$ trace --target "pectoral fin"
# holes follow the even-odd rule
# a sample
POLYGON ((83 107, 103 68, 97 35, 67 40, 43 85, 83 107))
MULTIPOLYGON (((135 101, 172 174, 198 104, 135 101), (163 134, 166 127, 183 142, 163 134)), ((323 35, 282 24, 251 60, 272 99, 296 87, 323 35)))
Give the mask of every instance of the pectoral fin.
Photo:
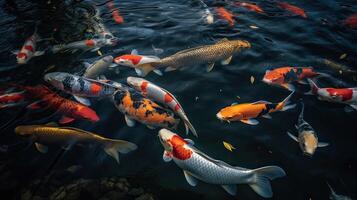
POLYGON ((126 124, 130 127, 136 126, 135 125, 135 121, 126 115, 125 114, 125 118, 126 124))
POLYGON ((166 162, 170 162, 172 160, 172 156, 171 153, 170 153, 166 151, 164 151, 163 156, 163 160, 166 162))
POLYGON ((291 84, 288 83, 280 85, 284 88, 289 90, 290 91, 295 91, 295 86, 291 84))
POLYGON ((59 120, 59 124, 67 124, 72 122, 76 119, 72 118, 66 116, 64 116, 59 120))
POLYGON ((167 67, 165 70, 165 72, 169 72, 171 71, 178 70, 176 68, 172 67, 167 67))
POLYGON ((44 55, 45 52, 43 51, 36 51, 34 54, 34 56, 40 56, 44 55))
POLYGON ((294 141, 299 142, 297 137, 292 134, 289 132, 287 132, 288 136, 294 140, 294 141))
POLYGON ((188 172, 184 170, 185 171, 183 171, 187 182, 192 186, 196 186, 197 184, 197 179, 194 177, 188 172))
POLYGON ((40 106, 41 101, 37 101, 27 106, 27 108, 33 110, 40 109, 41 108, 41 104, 40 106))
POLYGON ((298 83, 305 85, 307 85, 309 83, 305 80, 299 80, 298 83))
POLYGON ((221 185, 224 190, 228 193, 233 196, 234 195, 236 195, 237 190, 237 186, 235 185, 221 185))
POLYGON ((47 153, 48 151, 48 147, 39 143, 36 142, 35 145, 37 150, 42 153, 47 153))
POLYGON ((85 106, 90 106, 91 104, 89 100, 89 99, 82 97, 78 97, 80 96, 73 95, 73 96, 76 100, 82 104, 87 105, 85 106))
POLYGON ((193 145, 195 144, 194 141, 193 141, 190 139, 185 138, 184 140, 190 144, 193 145))
POLYGON ((209 63, 207 66, 206 71, 208 72, 212 71, 212 70, 214 67, 215 63, 209 63))
POLYGON ((350 105, 353 109, 357 110, 357 105, 355 104, 350 104, 350 105))
POLYGON ((147 125, 148 128, 152 130, 156 129, 155 128, 155 127, 147 125))
POLYGON ((329 146, 329 143, 323 142, 319 142, 318 145, 318 147, 325 147, 329 146))
POLYGON ((241 122, 251 125, 258 125, 259 123, 259 121, 255 119, 244 119, 239 121, 241 121, 241 122))
POLYGON ((91 64, 87 62, 84 62, 82 63, 84 67, 88 69, 89 67, 90 69, 91 64))
POLYGON ((268 113, 263 115, 262 116, 262 117, 268 119, 272 119, 271 115, 268 113))
POLYGON ((227 65, 231 62, 232 56, 229 57, 221 62, 222 65, 227 65))
POLYGON ((97 47, 93 49, 92 48, 91 52, 95 52, 99 50, 101 48, 97 47))
POLYGON ((138 51, 135 49, 134 48, 131 52, 131 55, 138 55, 138 51))
POLYGON ((163 76, 163 74, 160 70, 156 69, 154 70, 153 71, 153 72, 160 76, 163 76))

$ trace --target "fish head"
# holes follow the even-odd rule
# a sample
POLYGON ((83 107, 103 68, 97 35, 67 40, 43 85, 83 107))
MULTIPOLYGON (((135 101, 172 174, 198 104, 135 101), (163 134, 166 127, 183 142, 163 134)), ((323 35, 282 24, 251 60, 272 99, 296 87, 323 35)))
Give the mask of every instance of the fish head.
POLYGON ((26 53, 19 52, 16 56, 17 62, 19 64, 26 64, 28 60, 28 57, 26 53))
POLYGON ((100 120, 99 116, 97 115, 95 111, 88 107, 83 105, 78 105, 73 111, 73 115, 75 116, 79 116, 84 119, 92 122, 96 122, 100 120))
POLYGON ((106 35, 105 38, 105 44, 113 46, 117 44, 119 42, 119 38, 115 37, 114 37, 111 35, 106 35))
POLYGON ((148 81, 145 80, 145 79, 137 77, 128 77, 127 80, 127 84, 128 84, 132 87, 138 91, 141 91, 146 90, 146 86, 148 85, 148 81))
POLYGON ((50 84, 58 89, 63 90, 64 90, 64 82, 68 76, 68 74, 60 72, 51 72, 53 73, 48 73, 44 75, 44 80, 50 84))
POLYGON ((33 135, 33 132, 35 127, 30 125, 25 125, 21 126, 17 126, 15 129, 15 134, 21 136, 29 137, 33 135))
POLYGON ((174 151, 173 150, 172 138, 175 136, 177 136, 178 135, 174 133, 169 130, 165 129, 161 129, 159 132, 158 136, 161 144, 162 144, 165 150, 165 151, 170 152, 174 151))
POLYGON ((249 42, 245 40, 235 40, 233 41, 232 41, 235 51, 235 52, 239 52, 242 48, 251 48, 251 46, 250 42, 249 42))
POLYGON ((136 55, 132 55, 128 54, 126 55, 124 55, 116 57, 114 60, 115 63, 120 65, 130 67, 135 67, 138 63, 139 65, 140 59, 141 61, 141 56, 136 55))
POLYGON ((113 63, 114 58, 112 57, 114 56, 108 55, 110 56, 106 56, 101 59, 106 63, 110 64, 113 63))
POLYGON ((262 81, 265 83, 270 84, 280 84, 284 83, 284 76, 283 76, 279 73, 278 73, 273 70, 271 71, 267 70, 265 73, 265 74, 262 81))
POLYGON ((305 155, 312 156, 315 152, 318 145, 318 140, 313 130, 307 130, 309 131, 305 131, 301 134, 300 141, 300 146, 302 150, 305 155))
POLYGON ((224 108, 219 111, 216 115, 216 116, 219 120, 226 121, 233 121, 242 120, 244 115, 235 108, 237 106, 230 106, 225 108, 224 108))

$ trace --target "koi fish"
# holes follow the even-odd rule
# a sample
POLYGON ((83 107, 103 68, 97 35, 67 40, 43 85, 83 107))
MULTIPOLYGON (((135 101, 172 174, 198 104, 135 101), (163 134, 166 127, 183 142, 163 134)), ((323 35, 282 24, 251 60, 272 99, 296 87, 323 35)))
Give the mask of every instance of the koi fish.
POLYGON ((112 139, 106 138, 96 134, 76 128, 70 127, 59 127, 54 123, 50 123, 45 125, 29 125, 17 126, 15 129, 15 133, 20 136, 31 138, 31 139, 35 144, 37 150, 42 153, 46 153, 48 151, 48 147, 45 145, 62 145, 63 148, 67 149, 74 145, 84 145, 88 146, 97 145, 101 146, 105 152, 107 154, 116 160, 119 165, 119 156, 118 152, 125 154, 137 149, 136 145, 128 141, 112 139))
POLYGON ((347 196, 337 194, 334 190, 327 181, 327 184, 330 190, 330 194, 329 199, 332 200, 352 200, 352 198, 347 196))
POLYGON ((79 103, 64 98, 53 92, 45 86, 39 85, 41 86, 29 87, 24 87, 24 88, 28 94, 29 98, 35 99, 35 102, 27 106, 28 109, 34 110, 43 108, 47 108, 62 115, 62 117, 59 122, 61 124, 66 124, 71 122, 75 120, 75 119, 88 120, 92 122, 96 122, 99 121, 99 118, 95 111, 88 107, 79 103))
POLYGON ((260 7, 258 5, 246 2, 237 2, 235 5, 239 7, 243 7, 251 11, 253 11, 259 13, 264 13, 264 10, 260 7))
POLYGON ((230 122, 233 121, 240 121, 247 124, 251 125, 255 125, 259 124, 259 121, 253 118, 262 117, 266 118, 271 119, 270 113, 273 113, 279 111, 284 111, 292 109, 296 106, 295 104, 289 105, 292 96, 294 92, 292 92, 289 96, 285 98, 282 102, 278 103, 273 103, 266 101, 261 100, 253 103, 233 104, 220 110, 216 115, 218 119, 230 122))
POLYGON ((288 67, 282 67, 271 70, 267 70, 262 81, 270 85, 274 85, 282 87, 289 90, 290 91, 294 91, 295 87, 290 83, 297 82, 298 82, 302 84, 307 84, 307 83, 304 79, 308 78, 312 78, 318 76, 325 76, 329 77, 329 75, 323 73, 315 72, 313 68, 311 67, 292 67, 286 66, 288 67))
POLYGON ((161 129, 159 132, 159 139, 164 148, 163 159, 166 162, 173 160, 178 167, 182 169, 187 182, 192 186, 196 186, 199 180, 209 184, 221 185, 223 189, 231 195, 236 195, 236 184, 248 184, 256 193, 265 198, 269 198, 273 196, 273 193, 271 188, 270 181, 284 176, 286 175, 285 171, 281 168, 277 166, 267 166, 256 169, 248 169, 230 165, 222 161, 213 159, 196 148, 193 141, 189 139, 184 139, 172 132, 166 129, 161 129))
MULTIPOLYGON (((131 52, 131 54, 128 54, 116 57, 114 60, 114 61, 116 64, 128 67, 134 68, 136 72, 139 76, 143 76, 144 71, 140 70, 141 67, 145 67, 147 63, 148 64, 157 62, 161 61, 159 60, 161 59, 155 56, 150 56, 138 55, 138 51, 135 49, 134 48, 131 52)), ((159 75, 162 76, 162 72, 161 71, 157 69, 153 69, 154 72, 159 75)))
POLYGON ((125 115, 125 121, 129 127, 133 127, 135 124, 134 120, 138 121, 143 124, 145 124, 148 128, 153 129, 156 127, 162 127, 172 129, 176 129, 177 125, 178 125, 180 120, 175 118, 174 117, 173 113, 169 110, 163 108, 151 100, 146 98, 134 89, 128 87, 126 88, 117 90, 113 96, 113 102, 116 107, 119 111, 125 115))
POLYGON ((114 37, 109 39, 103 38, 96 38, 73 42, 66 44, 54 45, 52 48, 52 52, 55 53, 66 50, 71 50, 69 51, 75 52, 79 50, 88 51, 94 52, 105 46, 109 45, 112 46, 116 45, 118 38, 114 37))
POLYGON ((329 145, 328 143, 320 142, 318 140, 317 134, 310 124, 309 124, 303 119, 304 113, 304 105, 302 102, 302 108, 301 112, 299 116, 297 125, 295 126, 298 131, 298 137, 294 136, 292 133, 288 132, 287 133, 294 141, 298 142, 301 149, 305 155, 312 156, 315 152, 317 147, 325 147, 329 145))
POLYGON ((234 53, 239 52, 243 48, 250 48, 251 46, 248 41, 240 40, 234 40, 230 41, 225 38, 215 43, 217 44, 200 46, 178 52, 175 54, 164 58, 159 60, 159 61, 136 66, 141 72, 141 76, 145 76, 151 71, 161 68, 165 68, 165 71, 171 71, 179 69, 183 69, 193 65, 207 64, 207 70, 208 72, 212 70, 216 61, 222 61, 222 65, 228 65, 230 62, 234 53))
MULTIPOLYGON (((319 88, 311 79, 307 79, 310 85, 311 89, 312 90, 304 94, 316 95, 319 100, 331 102, 335 103, 339 103, 346 104, 353 108, 353 109, 357 110, 357 88, 319 88)), ((347 109, 346 107, 346 111, 349 111, 348 107, 347 109)))
POLYGON ((295 14, 300 16, 304 18, 307 18, 307 16, 304 10, 296 6, 289 4, 285 2, 279 2, 277 3, 279 7, 295 14))
POLYGON ((348 26, 352 28, 356 28, 357 26, 357 14, 354 14, 346 18, 343 22, 344 25, 347 26, 348 26))
POLYGON ((188 134, 188 130, 190 129, 193 134, 197 137, 198 137, 197 133, 193 126, 190 122, 182 107, 178 101, 171 93, 164 89, 144 79, 135 77, 128 77, 127 80, 128 85, 132 87, 138 91, 140 91, 143 96, 148 98, 154 101, 162 104, 168 107, 183 120, 186 130, 186 134, 188 134))
POLYGON ((114 8, 114 0, 113 1, 109 1, 108 4, 107 3, 109 9, 112 13, 113 18, 116 23, 120 24, 124 22, 124 20, 122 16, 120 15, 119 10, 114 8))
POLYGON ((105 73, 108 69, 109 68, 116 66, 113 62, 113 57, 111 56, 106 56, 102 58, 91 64, 87 62, 83 63, 85 65, 86 69, 83 75, 83 77, 91 79, 95 79, 99 77, 101 75, 105 73))
POLYGON ((39 37, 36 30, 35 33, 25 40, 24 44, 20 50, 18 51, 16 51, 12 52, 16 55, 17 63, 20 64, 25 64, 32 58, 36 56, 40 56, 44 54, 44 51, 36 51, 37 42, 39 39, 39 37))
POLYGON ((23 104, 25 101, 25 96, 24 91, 20 92, 16 92, 0 95, 0 109, 3 108, 7 108, 17 106, 23 104))
POLYGON ((234 15, 223 7, 219 7, 217 8, 216 9, 216 10, 218 14, 221 18, 226 20, 229 24, 229 26, 232 26, 230 27, 234 26, 235 20, 233 19, 234 15))
POLYGON ((91 79, 88 79, 83 77, 62 72, 54 72, 52 73, 48 73, 44 75, 44 80, 49 83, 56 88, 67 93, 72 94, 75 99, 79 102, 87 106, 91 104, 89 100, 84 97, 106 97, 114 94, 117 88, 112 84, 108 84, 103 81, 99 81, 91 79))

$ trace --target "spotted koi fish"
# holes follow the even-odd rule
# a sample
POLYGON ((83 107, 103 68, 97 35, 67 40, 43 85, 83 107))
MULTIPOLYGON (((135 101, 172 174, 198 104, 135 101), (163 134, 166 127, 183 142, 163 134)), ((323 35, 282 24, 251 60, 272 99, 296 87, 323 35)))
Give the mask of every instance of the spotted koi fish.
POLYGON ((312 67, 292 67, 286 66, 288 67, 282 67, 271 70, 267 70, 262 81, 270 85, 274 85, 282 87, 289 90, 290 91, 294 91, 295 87, 290 83, 297 82, 298 82, 302 84, 307 84, 305 80, 303 79, 310 78, 311 78, 319 76, 323 76, 330 77, 329 75, 323 73, 317 72, 316 73, 312 67))
MULTIPOLYGON (((356 110, 357 110, 357 88, 320 88, 310 79, 308 79, 311 89, 312 90, 306 93, 307 94, 316 95, 319 100, 331 102, 335 103, 339 103, 346 104, 356 110)), ((348 108, 346 108, 346 111, 348 111, 348 108)))
POLYGON ((178 125, 180 120, 175 118, 171 111, 163 108, 154 102, 148 99, 143 96, 138 92, 132 88, 126 87, 125 89, 121 89, 117 90, 113 96, 113 102, 116 107, 119 111, 125 115, 125 119, 128 126, 132 128, 135 124, 134 120, 138 121, 143 124, 147 125, 148 128, 152 129, 156 127, 162 127, 172 129, 176 129, 177 125, 178 125))
POLYGON ((86 120, 93 122, 99 121, 99 118, 95 111, 88 107, 79 103, 64 98, 53 92, 45 86, 39 85, 41 86, 29 87, 22 87, 28 93, 27 97, 37 101, 27 106, 29 109, 33 110, 45 108, 49 109, 62 115, 62 117, 59 122, 61 124, 66 124, 71 122, 75 120, 75 119, 86 120))
POLYGON ((171 93, 164 89, 144 79, 135 77, 128 77, 127 79, 127 83, 132 87, 139 91, 146 97, 156 102, 163 104, 168 107, 184 121, 186 130, 186 134, 188 134, 188 130, 190 129, 193 134, 197 137, 198 137, 197 133, 193 126, 190 122, 182 107, 178 101, 171 93))
POLYGON ((259 13, 264 13, 264 10, 260 7, 258 5, 246 2, 237 2, 235 5, 239 7, 243 7, 251 11, 253 11, 259 13))
POLYGON ((236 185, 239 184, 247 184, 258 194, 263 197, 268 198, 272 197, 273 193, 271 188, 270 181, 282 177, 286 175, 285 171, 281 168, 277 166, 267 166, 256 169, 248 169, 230 165, 222 161, 214 159, 194 147, 194 142, 189 139, 183 139, 178 135, 166 129, 161 129, 158 136, 161 143, 164 148, 163 158, 165 162, 174 161, 178 167, 182 169, 187 182, 192 186, 196 186, 199 180, 210 184, 221 185, 222 188, 231 195, 235 195, 237 190, 236 185))
POLYGON ((247 124, 252 125, 256 125, 260 123, 254 118, 261 117, 271 119, 270 113, 273 113, 279 111, 285 111, 293 108, 296 106, 295 104, 289 105, 290 100, 294 92, 292 92, 289 96, 285 98, 282 102, 278 103, 273 103, 266 101, 258 101, 253 103, 233 104, 220 110, 216 115, 218 119, 229 122, 234 121, 240 121, 247 124))
POLYGON ((49 83, 56 88, 67 93, 72 94, 77 101, 85 105, 90 105, 90 101, 84 97, 105 97, 113 95, 117 88, 112 84, 105 83, 104 81, 99 81, 67 73, 61 72, 52 72, 54 73, 49 73, 44 76, 44 80, 49 83))
POLYGON ((289 4, 285 2, 278 2, 278 5, 279 7, 288 11, 304 18, 307 18, 307 15, 303 9, 293 5, 289 4))
POLYGON ((40 56, 44 54, 44 51, 36 51, 37 42, 39 39, 39 37, 35 30, 35 33, 31 36, 25 40, 24 44, 20 50, 18 51, 12 52, 16 55, 17 63, 20 64, 25 64, 32 58, 36 56, 40 56))
POLYGON ((108 39, 106 38, 97 38, 89 39, 82 41, 78 41, 66 44, 56 45, 52 47, 52 52, 55 53, 66 50, 71 50, 69 51, 75 52, 79 50, 87 51, 91 51, 94 52, 105 46, 109 46, 107 45, 113 46, 117 44, 118 38, 114 37, 108 39))
MULTIPOLYGON (((160 58, 159 58, 155 56, 149 56, 139 55, 137 50, 135 49, 133 49, 131 53, 132 54, 127 54, 119 56, 114 59, 114 61, 116 64, 128 67, 134 68, 136 72, 139 76, 144 76, 143 71, 139 69, 145 66, 147 64, 158 62, 160 61, 160 58)), ((159 75, 162 75, 162 72, 159 70, 155 69, 152 71, 159 75)))

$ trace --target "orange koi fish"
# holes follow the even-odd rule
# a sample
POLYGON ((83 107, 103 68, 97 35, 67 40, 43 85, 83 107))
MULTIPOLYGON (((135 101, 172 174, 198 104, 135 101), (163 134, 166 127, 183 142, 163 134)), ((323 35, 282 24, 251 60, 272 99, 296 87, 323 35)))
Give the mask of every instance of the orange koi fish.
POLYGON ((229 26, 232 26, 230 27, 234 26, 235 20, 233 18, 234 15, 228 11, 223 7, 220 7, 216 8, 216 10, 218 14, 221 18, 226 20, 229 24, 229 26))
POLYGON ((279 2, 278 5, 279 7, 295 14, 300 16, 304 18, 307 18, 307 16, 304 10, 303 9, 293 5, 289 4, 285 2, 279 2))

